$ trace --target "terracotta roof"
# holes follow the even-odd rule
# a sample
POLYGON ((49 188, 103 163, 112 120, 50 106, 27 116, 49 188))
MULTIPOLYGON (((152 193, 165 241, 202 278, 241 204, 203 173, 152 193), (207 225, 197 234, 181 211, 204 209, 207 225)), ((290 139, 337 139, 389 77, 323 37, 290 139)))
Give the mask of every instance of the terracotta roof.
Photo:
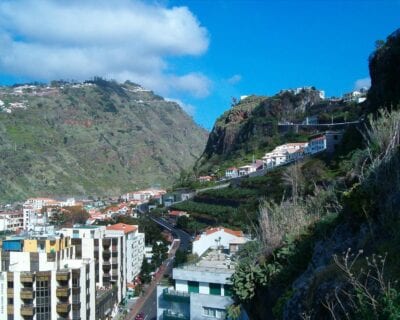
POLYGON ((131 225, 120 223, 118 223, 107 227, 106 229, 109 230, 122 231, 126 234, 133 232, 134 232, 139 228, 135 225, 131 225))
POLYGON ((184 211, 171 210, 173 211, 169 211, 169 215, 174 216, 178 216, 185 215, 188 213, 184 211))
POLYGON ((241 237, 243 236, 243 232, 239 230, 236 231, 228 228, 222 227, 220 227, 212 228, 211 227, 205 230, 207 236, 208 235, 209 235, 219 231, 223 231, 230 234, 235 236, 237 237, 241 237))

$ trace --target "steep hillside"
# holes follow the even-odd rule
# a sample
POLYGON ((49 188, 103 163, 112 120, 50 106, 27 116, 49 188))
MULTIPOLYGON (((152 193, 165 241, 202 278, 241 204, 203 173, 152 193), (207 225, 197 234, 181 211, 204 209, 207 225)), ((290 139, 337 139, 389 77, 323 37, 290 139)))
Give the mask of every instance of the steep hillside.
POLYGON ((400 102, 400 28, 387 37, 386 42, 378 44, 378 48, 370 57, 369 66, 371 81, 371 87, 368 94, 368 111, 375 112, 380 107, 384 107, 392 109, 397 109, 400 102))
POLYGON ((358 119, 360 107, 354 105, 346 104, 342 101, 322 100, 319 91, 313 88, 300 91, 296 94, 290 91, 283 91, 271 97, 259 96, 250 96, 240 101, 218 118, 211 132, 204 152, 197 163, 197 169, 201 172, 213 171, 222 167, 240 163, 250 160, 253 155, 257 157, 261 156, 267 151, 274 148, 277 144, 287 141, 295 141, 302 138, 316 128, 305 131, 301 129, 295 133, 288 128, 278 127, 278 123, 285 123, 289 122, 300 123, 308 116, 317 116, 320 123, 326 122, 330 123, 333 117, 335 121, 358 119))
POLYGON ((28 86, 0 87, 0 199, 5 200, 21 199, 28 196, 51 195, 55 196, 78 195, 116 195, 129 190, 154 184, 164 185, 170 182, 179 174, 180 170, 190 168, 205 146, 207 133, 196 125, 193 121, 176 103, 168 102, 135 84, 128 82, 121 84, 100 79, 82 84, 70 84, 62 82, 53 82, 51 86, 38 85, 28 86))
POLYGON ((257 240, 247 243, 240 253, 233 280, 236 306, 230 307, 230 314, 234 315, 240 305, 245 307, 251 319, 400 319, 400 262, 398 258, 400 214, 400 125, 399 96, 400 72, 398 72, 399 44, 400 35, 397 31, 375 51, 370 61, 372 85, 366 106, 375 116, 366 118, 365 124, 357 129, 363 133, 347 132, 347 136, 342 142, 341 155, 333 160, 329 159, 317 171, 322 172, 322 180, 314 182, 315 172, 305 177, 303 169, 306 162, 288 166, 282 180, 291 187, 291 192, 282 195, 282 200, 276 201, 267 198, 259 207, 257 240))

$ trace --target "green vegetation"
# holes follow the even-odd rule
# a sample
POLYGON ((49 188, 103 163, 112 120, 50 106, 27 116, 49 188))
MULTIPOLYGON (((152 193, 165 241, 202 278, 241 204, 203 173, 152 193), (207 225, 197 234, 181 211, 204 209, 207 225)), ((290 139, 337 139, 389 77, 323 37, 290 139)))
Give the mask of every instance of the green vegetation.
POLYGON ((154 184, 168 185, 172 183, 180 171, 191 168, 203 149, 206 138, 206 132, 197 126, 189 116, 175 103, 168 102, 148 91, 139 91, 137 85, 129 83, 121 84, 96 78, 85 85, 75 86, 71 84, 53 82, 52 92, 44 86, 38 86, 35 90, 43 92, 41 96, 25 90, 21 95, 12 94, 13 87, 0 87, 0 100, 7 102, 25 102, 27 109, 14 109, 11 114, 0 111, 0 201, 12 201, 24 199, 31 196, 90 196, 117 195, 154 184))

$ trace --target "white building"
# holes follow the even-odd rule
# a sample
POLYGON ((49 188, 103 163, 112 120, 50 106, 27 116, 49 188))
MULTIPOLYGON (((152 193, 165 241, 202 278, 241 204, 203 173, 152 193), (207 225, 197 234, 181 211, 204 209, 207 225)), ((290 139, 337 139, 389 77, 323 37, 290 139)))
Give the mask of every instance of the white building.
POLYGON ((169 287, 157 286, 157 319, 194 319, 198 320, 221 319, 225 319, 227 314, 226 308, 233 303, 231 296, 231 283, 230 278, 234 272, 234 266, 230 260, 230 256, 219 251, 212 251, 197 263, 193 265, 173 269, 173 278, 175 282, 175 287, 169 287))
POLYGON ((105 226, 76 226, 72 228, 66 228, 59 230, 63 235, 71 237, 72 244, 76 247, 77 258, 87 258, 94 259, 95 263, 95 269, 94 276, 97 287, 106 289, 111 288, 114 284, 117 285, 117 295, 116 304, 120 303, 126 294, 126 266, 123 257, 124 253, 123 248, 123 236, 107 236, 105 226))
POLYGON ((310 139, 309 142, 307 149, 306 149, 308 154, 315 154, 320 152, 326 150, 326 139, 325 135, 320 135, 310 139))
POLYGON ((199 256, 203 255, 208 249, 213 248, 221 248, 229 250, 231 244, 243 243, 247 240, 244 236, 242 231, 237 231, 222 227, 217 227, 215 228, 210 228, 206 229, 203 233, 197 236, 193 242, 193 246, 192 250, 193 254, 197 254, 199 256))
POLYGON ((239 176, 238 172, 238 168, 234 167, 230 167, 225 170, 225 177, 228 179, 237 178, 239 176))
POLYGON ((10 231, 15 232, 21 229, 23 229, 23 212, 21 211, 0 211, 0 231, 10 231))
POLYGON ((287 152, 281 151, 276 151, 276 149, 271 152, 267 153, 266 153, 264 157, 262 158, 263 162, 263 168, 265 169, 269 169, 283 164, 286 163, 287 159, 287 152))
POLYGON ((129 283, 133 283, 140 272, 143 259, 145 252, 145 237, 144 233, 139 233, 138 226, 134 225, 130 225, 119 223, 114 225, 108 226, 106 230, 107 235, 113 236, 114 235, 124 235, 124 248, 126 253, 124 257, 127 268, 126 275, 126 281, 129 283))
POLYGON ((98 287, 103 288, 109 288, 116 284, 118 289, 117 294, 118 298, 116 302, 119 303, 125 298, 127 290, 127 283, 132 282, 140 271, 144 253, 144 234, 137 232, 137 226, 131 226, 118 223, 117 227, 93 226, 76 226, 73 228, 65 228, 60 231, 63 235, 72 237, 72 243, 77 247, 78 257, 95 259, 95 280, 98 287))
POLYGON ((95 313, 96 305, 95 283, 93 277, 95 264, 93 259, 75 259, 75 249, 71 244, 70 238, 64 237, 50 237, 46 236, 38 238, 13 238, 3 241, 0 259, 0 319, 12 319, 16 320, 29 319, 81 319, 98 320, 95 313))

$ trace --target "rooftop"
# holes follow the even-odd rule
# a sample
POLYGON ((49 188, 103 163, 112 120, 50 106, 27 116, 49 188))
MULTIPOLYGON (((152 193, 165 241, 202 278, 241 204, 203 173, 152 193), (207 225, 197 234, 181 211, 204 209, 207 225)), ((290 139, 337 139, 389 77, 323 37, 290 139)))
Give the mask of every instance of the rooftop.
POLYGON ((191 271, 205 272, 218 273, 234 273, 234 268, 235 264, 231 260, 231 255, 225 253, 220 250, 211 249, 197 262, 193 264, 190 264, 179 267, 176 269, 181 269, 191 271))
POLYGON ((106 228, 107 230, 122 231, 126 234, 128 233, 135 232, 138 228, 139 227, 135 225, 131 225, 120 223, 116 223, 118 224, 111 225, 106 228))

